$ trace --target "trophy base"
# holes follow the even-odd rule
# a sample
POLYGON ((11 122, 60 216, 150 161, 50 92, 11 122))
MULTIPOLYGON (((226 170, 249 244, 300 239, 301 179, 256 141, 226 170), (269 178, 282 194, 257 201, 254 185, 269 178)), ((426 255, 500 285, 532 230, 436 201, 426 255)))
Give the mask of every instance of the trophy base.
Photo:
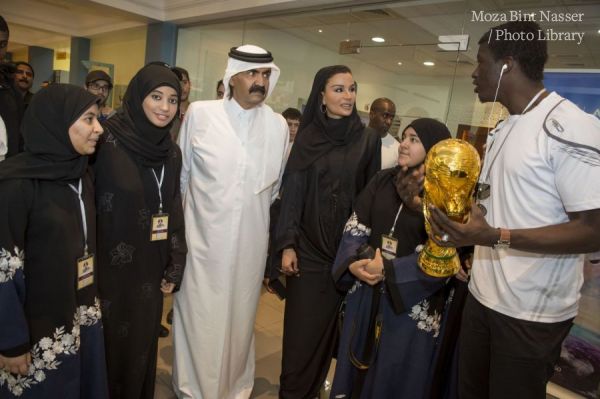
POLYGON ((434 277, 449 277, 455 275, 460 269, 460 261, 455 248, 442 248, 428 241, 427 243, 419 255, 418 260, 419 266, 424 273, 434 277))

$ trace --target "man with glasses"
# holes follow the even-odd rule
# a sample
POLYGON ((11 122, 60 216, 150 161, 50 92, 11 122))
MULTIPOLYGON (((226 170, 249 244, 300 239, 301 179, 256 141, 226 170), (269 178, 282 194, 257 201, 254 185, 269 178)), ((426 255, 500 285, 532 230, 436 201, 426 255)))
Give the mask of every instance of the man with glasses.
POLYGON ((15 62, 16 69, 14 77, 16 87, 23 97, 23 102, 25 110, 26 109, 30 101, 33 94, 30 90, 33 84, 34 74, 34 70, 32 66, 28 63, 23 61, 15 62))
POLYGON ((381 154, 381 168, 385 169, 393 167, 397 165, 399 143, 393 136, 388 133, 396 114, 396 108, 394 103, 388 98, 377 98, 371 105, 369 115, 369 127, 375 130, 380 134, 382 143, 381 154))
POLYGON ((116 111, 114 110, 106 104, 108 97, 113 86, 111 77, 105 72, 101 70, 91 70, 86 77, 86 90, 101 98, 100 109, 100 114, 97 119, 100 121, 104 121, 114 115, 116 111))

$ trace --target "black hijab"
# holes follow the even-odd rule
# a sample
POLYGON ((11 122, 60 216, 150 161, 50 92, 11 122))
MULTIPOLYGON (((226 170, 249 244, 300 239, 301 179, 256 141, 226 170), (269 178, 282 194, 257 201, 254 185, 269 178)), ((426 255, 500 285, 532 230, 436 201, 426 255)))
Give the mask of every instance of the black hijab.
POLYGON ((149 64, 138 71, 130 82, 123 99, 123 103, 117 114, 102 123, 107 129, 107 133, 111 133, 126 150, 141 164, 148 167, 159 167, 164 164, 170 153, 173 144, 169 132, 173 121, 164 127, 159 127, 153 124, 147 119, 142 105, 145 98, 155 89, 162 86, 169 86, 176 90, 178 98, 178 104, 181 96, 181 87, 177 76, 166 66, 155 64, 149 64))
POLYGON ((80 178, 85 172, 88 162, 88 157, 77 153, 70 140, 69 131, 70 126, 88 109, 94 104, 100 104, 99 98, 80 87, 68 84, 54 84, 42 89, 33 97, 26 111, 22 126, 25 145, 25 151, 0 163, 0 180, 18 178, 68 181, 80 178))
POLYGON ((365 128, 359 116, 355 104, 351 116, 338 119, 328 118, 322 109, 323 103, 323 94, 327 81, 333 76, 340 73, 351 73, 350 69, 343 65, 335 65, 322 68, 316 73, 311 91, 303 114, 301 118, 300 125, 286 168, 285 174, 295 171, 304 170, 314 162, 335 147, 347 145, 360 135, 365 128))
POLYGON ((416 132, 425 149, 426 155, 434 145, 443 140, 451 138, 451 134, 446 125, 432 118, 420 118, 411 122, 403 131, 403 133, 411 126, 416 132))

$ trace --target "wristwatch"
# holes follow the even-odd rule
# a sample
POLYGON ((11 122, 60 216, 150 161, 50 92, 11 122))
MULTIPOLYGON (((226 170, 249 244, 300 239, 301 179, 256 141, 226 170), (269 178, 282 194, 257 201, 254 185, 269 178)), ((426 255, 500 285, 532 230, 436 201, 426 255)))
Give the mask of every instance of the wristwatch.
POLYGON ((506 249, 510 247, 510 230, 502 228, 497 229, 500 231, 500 236, 496 244, 492 245, 495 250, 503 249, 506 249))

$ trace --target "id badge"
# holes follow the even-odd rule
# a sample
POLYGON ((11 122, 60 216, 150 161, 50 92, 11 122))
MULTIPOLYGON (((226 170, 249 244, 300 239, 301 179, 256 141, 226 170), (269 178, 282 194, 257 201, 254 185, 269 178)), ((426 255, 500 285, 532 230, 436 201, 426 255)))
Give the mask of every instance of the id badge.
POLYGON ((152 215, 151 230, 151 234, 150 241, 157 241, 166 240, 168 237, 168 227, 169 215, 165 213, 161 213, 152 215))
POLYGON ((81 289, 93 284, 94 280, 94 263, 95 261, 93 253, 88 255, 77 259, 77 290, 81 289))
POLYGON ((398 242, 398 240, 388 235, 382 235, 382 239, 381 248, 382 256, 386 259, 391 260, 396 258, 398 242))

